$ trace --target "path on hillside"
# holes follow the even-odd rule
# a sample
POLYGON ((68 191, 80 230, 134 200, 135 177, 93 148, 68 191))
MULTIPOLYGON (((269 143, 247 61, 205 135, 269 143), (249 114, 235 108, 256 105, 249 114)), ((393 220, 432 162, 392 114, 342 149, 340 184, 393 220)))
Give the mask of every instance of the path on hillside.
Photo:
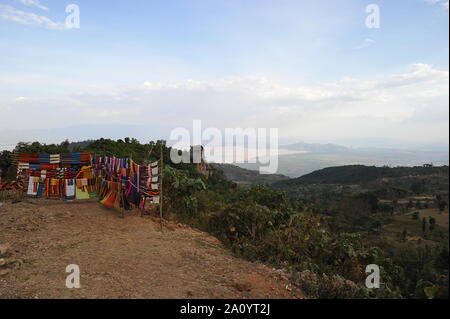
POLYGON ((3 203, 0 207, 0 245, 10 245, 10 256, 4 260, 10 267, 0 273, 0 298, 301 298, 301 293, 290 286, 285 276, 266 266, 252 263, 233 257, 214 237, 182 225, 170 224, 161 231, 158 221, 148 217, 143 218, 136 212, 127 213, 124 219, 119 218, 117 211, 105 209, 98 202, 78 202, 68 203, 46 200, 30 200, 20 203, 3 203), (81 273, 81 289, 66 289, 66 267, 69 263, 79 265, 81 273))

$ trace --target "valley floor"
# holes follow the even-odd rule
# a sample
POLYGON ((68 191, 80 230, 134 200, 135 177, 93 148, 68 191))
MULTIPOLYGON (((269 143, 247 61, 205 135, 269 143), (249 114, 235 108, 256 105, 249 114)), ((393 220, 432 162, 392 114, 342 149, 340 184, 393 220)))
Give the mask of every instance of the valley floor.
POLYGON ((119 218, 119 212, 106 209, 96 202, 78 202, 68 203, 46 200, 25 200, 19 203, 0 203, 0 245, 9 247, 9 255, 2 259, 6 266, 0 267, 0 298, 302 298, 301 292, 290 286, 285 275, 266 266, 249 262, 233 257, 215 237, 179 224, 167 223, 162 230, 158 219, 147 216, 141 218, 138 211, 125 212, 125 218, 119 218), (68 264, 78 264, 81 274, 81 289, 68 289, 65 284, 68 275, 65 271, 68 264))

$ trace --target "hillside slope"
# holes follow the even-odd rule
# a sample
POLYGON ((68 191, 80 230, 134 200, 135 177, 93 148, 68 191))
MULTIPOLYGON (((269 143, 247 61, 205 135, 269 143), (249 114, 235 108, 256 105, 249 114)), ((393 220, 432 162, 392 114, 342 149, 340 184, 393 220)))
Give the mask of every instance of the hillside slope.
POLYGON ((300 185, 323 184, 339 184, 343 185, 358 184, 362 184, 374 181, 381 178, 394 178, 410 176, 433 175, 448 175, 448 166, 434 167, 382 167, 358 165, 348 165, 346 166, 342 166, 325 168, 297 178, 277 182, 272 185, 276 187, 300 185))
POLYGON ((279 174, 260 174, 259 171, 251 170, 242 168, 235 165, 227 164, 218 164, 212 163, 211 166, 222 173, 224 177, 238 184, 243 185, 266 184, 271 184, 275 182, 289 179, 289 177, 279 174))
POLYGON ((136 211, 126 214, 124 219, 118 217, 118 211, 104 209, 98 202, 80 202, 66 203, 47 200, 28 200, 18 204, 0 203, 0 245, 10 245, 10 254, 5 260, 9 268, 0 267, 0 298, 294 298, 301 297, 301 293, 293 288, 285 289, 289 283, 285 275, 260 264, 255 264, 233 257, 215 237, 182 225, 169 223, 161 230, 158 220, 147 216, 142 219, 136 211), (79 264, 81 275, 81 289, 69 289, 65 288, 66 268, 70 264, 79 264))
MULTIPOLYGON (((378 148, 349 148, 344 146, 332 144, 321 144, 297 143, 290 145, 280 145, 279 149, 278 164, 278 173, 291 177, 298 177, 323 168, 347 165, 354 165, 379 166, 387 165, 391 166, 419 166, 428 163, 433 163, 436 165, 448 165, 449 161, 449 154, 448 150, 413 150, 378 148)), ((237 165, 243 168, 257 170, 260 166, 256 164, 245 163, 237 165)))

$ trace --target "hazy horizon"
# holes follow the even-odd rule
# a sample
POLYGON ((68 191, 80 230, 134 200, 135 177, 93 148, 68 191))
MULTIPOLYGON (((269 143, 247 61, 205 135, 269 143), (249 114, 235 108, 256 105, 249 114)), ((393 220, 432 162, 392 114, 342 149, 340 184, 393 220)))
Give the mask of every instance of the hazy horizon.
MULTIPOLYGON (((330 141, 322 140, 314 140, 310 141, 302 139, 288 138, 281 138, 279 141, 279 149, 283 149, 286 147, 301 143, 308 144, 332 145, 345 147, 351 149, 362 149, 366 148, 373 149, 388 149, 397 150, 420 151, 435 151, 442 152, 449 151, 449 144, 422 144, 404 143, 391 139, 369 138, 366 140, 355 139, 351 140, 336 140, 330 139, 330 141)), ((37 137, 33 138, 27 136, 41 136, 34 131, 32 134, 26 135, 22 139, 18 139, 17 142, 10 144, 0 144, 0 150, 12 150, 18 143, 22 142, 27 143, 38 142, 46 144, 59 144, 67 139, 71 143, 85 142, 90 140, 94 140, 102 138, 115 140, 127 138, 136 138, 139 142, 144 143, 161 139, 168 141, 169 146, 173 144, 169 139, 169 135, 155 135, 147 137, 128 135, 121 135, 116 133, 105 136, 97 136, 91 135, 84 138, 76 137, 71 133, 65 134, 63 138, 54 137, 48 138, 37 137)), ((224 145, 225 147, 230 145, 224 145)))

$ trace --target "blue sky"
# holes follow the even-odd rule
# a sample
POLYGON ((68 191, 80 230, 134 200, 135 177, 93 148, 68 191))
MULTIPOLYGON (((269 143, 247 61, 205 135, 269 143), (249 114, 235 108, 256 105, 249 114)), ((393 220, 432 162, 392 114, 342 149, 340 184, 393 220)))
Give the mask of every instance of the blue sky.
POLYGON ((220 128, 241 126, 280 127, 280 137, 287 141, 352 142, 352 138, 390 140, 407 145, 448 144, 448 2, 443 0, 365 1, 210 0, 122 1, 0 0, 0 131, 7 130, 0 139, 0 145, 10 145, 20 140, 37 138, 48 141, 57 141, 66 137, 73 139, 113 137, 120 131, 148 140, 166 135, 176 126, 190 127, 192 119, 202 119, 206 125, 220 128), (67 15, 65 8, 72 2, 80 7, 80 28, 68 30, 63 27, 67 15), (365 24, 367 5, 373 3, 379 5, 381 22, 380 29, 368 29, 365 24), (24 119, 26 113, 31 114, 31 119, 24 119))

